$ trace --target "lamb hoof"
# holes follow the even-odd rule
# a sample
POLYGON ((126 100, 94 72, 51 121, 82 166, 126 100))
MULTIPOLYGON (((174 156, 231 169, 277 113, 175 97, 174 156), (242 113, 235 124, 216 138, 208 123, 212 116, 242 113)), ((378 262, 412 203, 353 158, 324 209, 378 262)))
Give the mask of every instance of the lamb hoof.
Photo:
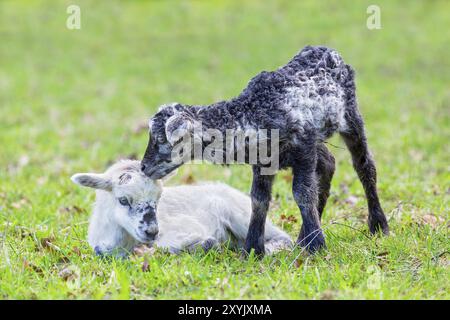
POLYGON ((383 233, 381 234, 388 236, 389 234, 389 226, 384 216, 383 218, 379 219, 369 219, 369 229, 372 235, 374 235, 378 233, 380 231, 383 233))
POLYGON ((216 239, 212 238, 208 238, 208 239, 203 241, 201 244, 202 249, 206 252, 207 252, 213 248, 218 244, 218 241, 216 239))
POLYGON ((306 236, 301 235, 297 241, 297 244, 306 249, 309 253, 313 254, 321 249, 326 249, 326 246, 324 236, 321 230, 319 234, 315 233, 310 233, 306 236))
POLYGON ((244 255, 248 257, 252 251, 252 249, 256 257, 263 257, 265 253, 265 251, 264 242, 261 246, 261 244, 247 245, 246 243, 244 250, 244 255))

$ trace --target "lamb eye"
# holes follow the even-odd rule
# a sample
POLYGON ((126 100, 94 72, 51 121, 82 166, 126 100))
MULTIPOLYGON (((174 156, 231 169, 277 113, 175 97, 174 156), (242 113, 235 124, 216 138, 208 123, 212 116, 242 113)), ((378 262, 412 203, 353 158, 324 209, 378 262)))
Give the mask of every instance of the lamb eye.
POLYGON ((127 198, 126 197, 123 197, 119 198, 119 203, 124 206, 130 206, 130 204, 127 198))
POLYGON ((165 136, 161 135, 157 137, 157 142, 160 143, 164 143, 166 140, 165 136))

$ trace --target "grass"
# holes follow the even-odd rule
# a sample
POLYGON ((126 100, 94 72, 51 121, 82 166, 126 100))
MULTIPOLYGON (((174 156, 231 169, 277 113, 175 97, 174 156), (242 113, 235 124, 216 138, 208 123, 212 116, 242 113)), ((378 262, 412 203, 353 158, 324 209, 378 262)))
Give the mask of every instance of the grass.
MULTIPOLYGON (((449 299, 449 167, 450 65, 449 3, 445 1, 375 1, 381 8, 382 30, 366 29, 366 7, 374 1, 305 2, 281 1, 210 1, 206 2, 80 1, 82 30, 69 30, 65 27, 67 6, 74 1, 1 1, 0 9, 0 299, 172 299, 176 298, 291 299, 449 299), (78 171, 100 171, 120 157, 141 157, 146 146, 146 122, 160 104, 172 101, 188 103, 208 103, 237 95, 252 76, 263 70, 271 70, 285 63, 305 44, 323 44, 337 49, 356 70, 360 107, 366 122, 369 142, 378 166, 380 196, 392 230, 391 237, 369 237, 366 222, 367 209, 362 189, 350 164, 350 158, 339 139, 333 137, 330 147, 337 160, 337 169, 324 219, 328 249, 311 257, 297 250, 262 259, 240 259, 239 254, 226 250, 201 254, 172 256, 159 251, 150 257, 136 256, 129 260, 106 261, 94 256, 86 241, 87 224, 94 193, 71 184, 69 176, 78 171)), ((226 168, 208 165, 187 165, 170 184, 207 180, 220 180, 244 191, 250 188, 250 167, 236 165, 226 168)), ((270 218, 296 238, 300 226, 300 216, 290 193, 290 172, 281 172, 275 184, 270 218)))

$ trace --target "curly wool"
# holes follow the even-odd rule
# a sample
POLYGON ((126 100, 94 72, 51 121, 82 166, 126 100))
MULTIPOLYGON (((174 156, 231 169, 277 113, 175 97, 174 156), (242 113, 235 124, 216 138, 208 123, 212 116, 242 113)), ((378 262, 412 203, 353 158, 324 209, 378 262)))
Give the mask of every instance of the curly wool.
MULTIPOLYGON (((212 128, 224 132, 228 129, 246 130, 251 129, 279 129, 280 142, 298 143, 298 140, 315 132, 317 141, 323 141, 330 137, 335 131, 346 131, 345 110, 346 101, 354 93, 353 72, 350 66, 345 64, 342 59, 336 51, 325 47, 317 47, 307 46, 302 50, 287 64, 274 71, 269 72, 264 71, 252 78, 245 89, 236 98, 207 105, 184 105, 177 103, 163 105, 151 121, 152 132, 157 133, 165 130, 166 120, 176 113, 181 113, 201 124, 203 131, 212 128)), ((288 148, 280 145, 280 150, 288 148)), ((283 165, 288 166, 289 162, 283 165)))

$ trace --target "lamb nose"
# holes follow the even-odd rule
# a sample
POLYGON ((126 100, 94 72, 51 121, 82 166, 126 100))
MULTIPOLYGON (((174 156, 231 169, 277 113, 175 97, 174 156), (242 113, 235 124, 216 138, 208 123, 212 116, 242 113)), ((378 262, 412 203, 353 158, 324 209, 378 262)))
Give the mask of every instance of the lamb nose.
POLYGON ((141 171, 144 172, 145 172, 146 166, 145 164, 141 164, 141 171))
POLYGON ((149 223, 151 220, 151 214, 147 213, 148 214, 144 214, 143 219, 144 222, 149 223))

